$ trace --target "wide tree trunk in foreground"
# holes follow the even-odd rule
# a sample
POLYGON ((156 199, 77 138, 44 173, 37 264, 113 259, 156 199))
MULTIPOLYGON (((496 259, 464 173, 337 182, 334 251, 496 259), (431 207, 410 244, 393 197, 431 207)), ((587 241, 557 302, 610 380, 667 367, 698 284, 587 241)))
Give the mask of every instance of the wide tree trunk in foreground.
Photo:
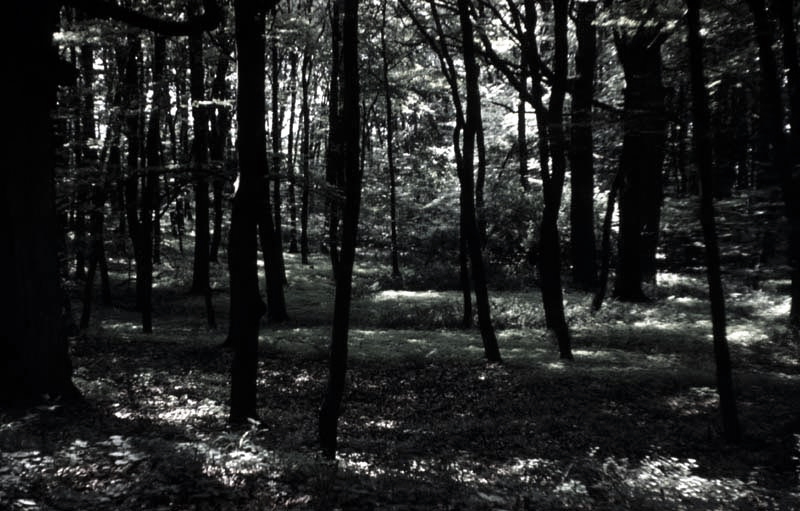
POLYGON ((714 351, 717 371, 716 375, 724 435, 728 442, 738 442, 741 436, 731 374, 731 365, 726 332, 725 303, 721 279, 718 240, 717 239, 712 186, 713 166, 711 143, 709 139, 710 134, 708 96, 705 85, 702 57, 702 41, 700 35, 699 0, 688 0, 688 41, 690 56, 690 70, 692 89, 692 103, 694 118, 693 136, 695 148, 695 156, 700 176, 701 207, 700 212, 706 250, 707 272, 710 296, 714 351))
POLYGON ((257 256, 257 222, 266 189, 264 169, 268 167, 266 156, 266 135, 264 127, 265 103, 264 86, 265 74, 264 7, 247 0, 236 0, 235 7, 236 41, 239 54, 238 69, 238 99, 237 103, 239 158, 239 188, 234 198, 229 239, 229 264, 231 295, 230 319, 231 323, 229 340, 234 352, 231 374, 231 400, 230 419, 234 423, 257 417, 256 394, 259 324, 265 309, 259 294, 257 256))
POLYGON ((51 42, 58 14, 52 2, 15 1, 6 9, 10 26, 25 27, 23 40, 16 43, 12 51, 7 52, 11 59, 7 66, 15 72, 7 74, 4 81, 10 98, 5 107, 6 120, 13 129, 7 132, 5 142, 12 150, 6 152, 4 168, 0 175, 0 219, 4 240, 0 247, 0 278, 3 283, 3 327, 0 333, 0 403, 39 400, 43 395, 72 397, 78 394, 71 381, 71 368, 66 337, 61 326, 63 296, 59 281, 57 246, 58 233, 55 207, 54 166, 50 109, 54 105, 56 86, 53 73, 57 57, 51 42))

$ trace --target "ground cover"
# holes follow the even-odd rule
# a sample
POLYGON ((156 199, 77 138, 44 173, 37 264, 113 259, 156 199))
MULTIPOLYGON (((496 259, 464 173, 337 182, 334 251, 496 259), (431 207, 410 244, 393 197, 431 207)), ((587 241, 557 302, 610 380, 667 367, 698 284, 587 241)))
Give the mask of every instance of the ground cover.
POLYGON ((33 409, 0 411, 0 508, 19 510, 409 509, 788 510, 800 508, 800 350, 782 324, 789 306, 780 275, 763 276, 761 285, 727 275, 729 334, 745 442, 729 447, 721 441, 717 415, 713 362, 703 274, 662 271, 651 303, 630 305, 609 301, 597 315, 589 312, 590 295, 567 290, 567 315, 574 334, 575 362, 559 362, 555 343, 544 330, 538 291, 494 292, 492 302, 504 364, 485 364, 478 331, 458 329, 460 293, 452 290, 386 290, 378 278, 383 270, 367 260, 359 266, 353 312, 349 372, 340 432, 341 458, 333 465, 317 456, 316 417, 327 374, 327 347, 333 286, 325 257, 314 256, 313 267, 303 267, 296 256, 287 255, 289 323, 263 327, 260 348, 259 411, 262 422, 234 430, 226 424, 230 354, 220 348, 227 319, 224 266, 215 267, 215 301, 222 331, 206 331, 202 298, 187 295, 189 263, 168 252, 157 277, 155 334, 141 334, 123 264, 115 274, 116 307, 97 309, 91 328, 72 341, 75 380, 87 402, 70 408, 54 402, 33 409))

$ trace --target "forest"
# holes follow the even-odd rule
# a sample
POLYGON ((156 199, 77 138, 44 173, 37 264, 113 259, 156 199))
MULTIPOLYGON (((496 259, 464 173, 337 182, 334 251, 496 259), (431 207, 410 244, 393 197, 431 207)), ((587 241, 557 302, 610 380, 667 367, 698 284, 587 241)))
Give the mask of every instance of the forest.
POLYGON ((787 0, 11 0, 6 33, 6 158, 0 178, 2 325, 0 332, 0 509, 23 510, 603 510, 797 510, 800 498, 800 3, 787 0))

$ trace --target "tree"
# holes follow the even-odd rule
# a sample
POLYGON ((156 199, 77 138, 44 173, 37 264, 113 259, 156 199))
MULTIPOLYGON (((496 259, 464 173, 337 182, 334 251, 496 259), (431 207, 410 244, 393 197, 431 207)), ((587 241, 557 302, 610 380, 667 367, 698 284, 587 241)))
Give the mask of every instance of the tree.
POLYGON ((493 325, 491 319, 490 306, 482 250, 482 237, 477 216, 474 177, 473 158, 476 146, 476 138, 482 129, 480 112, 479 69, 477 63, 471 12, 472 5, 470 0, 458 0, 457 6, 461 28, 465 86, 466 90, 466 115, 464 123, 461 162, 457 166, 461 195, 461 216, 464 226, 468 247, 481 334, 486 358, 491 362, 501 362, 501 357, 493 325))
MULTIPOLYGON (((486 32, 480 33, 486 58, 502 73, 513 87, 533 106, 536 117, 540 166, 544 207, 540 224, 539 257, 538 261, 546 326, 556 335, 561 359, 572 359, 570 334, 564 311, 561 274, 560 235, 558 228, 558 216, 562 198, 567 165, 566 158, 566 144, 563 111, 567 87, 568 57, 567 21, 568 17, 568 6, 566 1, 553 1, 553 43, 552 70, 546 66, 539 50, 537 6, 533 0, 525 0, 524 13, 513 3, 507 4, 512 22, 503 24, 520 43, 521 63, 521 72, 517 71, 511 62, 496 52, 486 32), (544 103, 546 75, 550 86, 550 99, 548 105, 544 103), (529 77, 532 87, 528 86, 529 77)), ((496 8, 487 3, 495 17, 503 18, 503 14, 496 8)))
POLYGON ((387 166, 389 178, 390 239, 390 255, 393 278, 400 278, 397 226, 397 172, 394 151, 394 143, 395 121, 392 102, 392 90, 389 78, 389 54, 386 34, 387 28, 387 2, 383 2, 381 9, 382 20, 380 36, 382 63, 382 80, 384 88, 386 123, 386 147, 387 166))
POLYGON ((661 47, 669 36, 663 20, 656 18, 658 3, 652 1, 631 30, 624 21, 614 31, 614 39, 618 57, 623 68, 625 79, 623 124, 624 136, 620 167, 622 175, 619 199, 620 221, 618 244, 618 260, 614 296, 621 300, 641 301, 646 299, 642 286, 643 281, 655 279, 655 259, 660 225, 661 205, 663 201, 662 169, 665 151, 666 130, 665 91, 662 81, 663 65, 661 47))
MULTIPOLYGON (((239 187, 234 198, 229 239, 229 265, 231 296, 230 316, 231 324, 229 339, 234 351, 231 373, 231 385, 230 420, 235 423, 257 417, 256 390, 259 326, 261 317, 266 311, 260 296, 258 285, 257 244, 258 223, 264 216, 263 208, 267 191, 266 170, 269 166, 266 156, 265 109, 265 51, 264 28, 266 6, 245 0, 234 0, 236 40, 238 55, 238 96, 237 107, 239 167, 239 187)), ((272 7, 278 0, 269 1, 272 7)), ((265 216, 272 218, 268 209, 265 216)))
MULTIPOLYGON (((3 199, 0 208, 0 220, 7 228, 7 242, 0 251, 0 270, 5 288, 3 309, 9 315, 0 338, 0 402, 40 399, 41 395, 75 397, 79 395, 71 380, 71 365, 65 333, 61 327, 63 297, 58 274, 53 145, 50 112, 55 100, 56 82, 51 70, 58 60, 51 40, 56 26, 59 5, 56 1, 30 2, 15 0, 8 9, 12 26, 25 27, 11 55, 10 67, 16 71, 7 78, 8 92, 15 98, 26 97, 29 101, 11 101, 7 108, 8 122, 15 127, 8 136, 8 168, 17 172, 3 172, 0 180, 3 199)), ((89 0, 65 0, 64 4, 81 9, 89 16, 110 17, 149 29, 161 29, 172 34, 187 30, 187 24, 160 20, 111 4, 89 0)), ((206 12, 201 21, 205 27, 213 27, 217 22, 211 1, 205 1, 206 12)))
POLYGON ((693 134, 695 157, 700 175, 700 214, 706 251, 707 272, 711 310, 714 350, 717 372, 717 384, 724 434, 727 441, 738 442, 741 436, 731 375, 731 365, 726 333, 725 303, 721 278, 719 255, 713 199, 713 186, 712 182, 713 170, 712 150, 709 138, 710 129, 709 120, 708 96, 704 79, 703 60, 703 46, 700 34, 700 0, 687 0, 688 40, 692 89, 692 106, 694 119, 693 134))
POLYGON ((793 27, 793 12, 788 6, 788 2, 774 2, 779 11, 783 36, 783 48, 785 64, 788 70, 789 96, 791 107, 789 118, 792 131, 792 143, 791 148, 783 130, 784 118, 784 109, 777 63, 772 47, 774 29, 768 17, 764 0, 748 0, 747 3, 752 13, 758 47, 759 61, 762 80, 762 97, 764 102, 765 132, 774 150, 772 165, 775 173, 780 177, 786 215, 789 221, 789 248, 788 259, 791 270, 791 286, 792 302, 790 312, 790 325, 794 328, 800 328, 800 248, 800 173, 796 170, 800 162, 800 150, 797 145, 800 140, 800 65, 797 57, 796 38, 793 27))
MULTIPOLYGON (((335 0, 332 10, 332 24, 339 26, 341 16, 341 64, 334 60, 334 67, 341 65, 342 87, 342 103, 340 122, 330 127, 341 131, 341 139, 337 135, 336 140, 343 140, 342 153, 342 174, 344 181, 339 191, 343 196, 342 214, 341 247, 337 254, 334 313, 331 337, 328 385, 319 416, 319 435, 323 456, 334 460, 337 447, 337 430, 345 381, 347 362, 349 321, 353 270, 360 204, 362 175, 359 163, 360 135, 358 44, 358 0, 344 1, 343 14, 339 14, 339 0, 335 0)), ((334 36, 333 44, 338 44, 334 36)))
POLYGON ((596 30, 593 24, 595 18, 596 2, 576 2, 575 27, 578 47, 575 56, 575 76, 572 97, 571 140, 569 147, 571 175, 571 194, 570 211, 572 270, 573 280, 578 287, 586 290, 595 288, 597 281, 597 271, 594 223, 594 189, 592 107, 596 54, 596 30))

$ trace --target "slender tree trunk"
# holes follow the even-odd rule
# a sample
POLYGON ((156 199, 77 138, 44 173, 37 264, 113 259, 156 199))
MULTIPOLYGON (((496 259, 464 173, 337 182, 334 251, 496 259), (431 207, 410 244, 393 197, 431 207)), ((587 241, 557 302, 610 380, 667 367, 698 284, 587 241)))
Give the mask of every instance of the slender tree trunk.
POLYGON ((397 173, 394 154, 394 140, 395 122, 392 101, 391 87, 389 80, 389 55, 386 37, 387 17, 387 6, 385 1, 382 6, 381 46, 382 56, 382 77, 384 89, 386 121, 387 164, 389 177, 390 242, 392 277, 396 279, 401 277, 399 266, 399 255, 397 231, 397 190, 396 177, 397 173))
POLYGON ((710 297, 714 349, 716 365, 717 389, 719 395, 724 434, 727 441, 733 443, 739 442, 741 437, 731 373, 731 365, 726 332, 725 303, 722 285, 713 200, 713 165, 711 144, 709 138, 710 128, 708 106, 709 100, 705 85, 702 57, 702 41, 700 35, 699 0, 688 0, 688 37, 694 125, 693 136, 696 158, 700 176, 701 205, 700 212, 706 250, 707 271, 710 297))
POLYGON ((578 47, 575 57, 576 76, 572 98, 572 124, 570 149, 571 171, 571 197, 570 210, 572 273, 573 281, 578 288, 586 290, 594 289, 597 284, 596 244, 594 226, 594 191, 592 107, 596 53, 596 36, 593 24, 595 16, 596 2, 581 2, 576 5, 576 28, 578 47))
POLYGON ((290 56, 290 88, 291 92, 290 109, 289 130, 287 144, 287 166, 288 196, 290 220, 290 230, 289 253, 298 253, 297 230, 296 178, 295 165, 295 126, 297 91, 297 64, 298 58, 296 52, 292 52, 290 56))
POLYGON ((492 362, 501 362, 501 357, 491 317, 485 271, 481 247, 481 236, 476 216, 473 175, 473 160, 477 134, 480 130, 481 117, 480 113, 479 70, 475 55, 473 29, 470 12, 470 0, 458 0, 458 9, 461 28, 464 59, 466 90, 466 122, 464 128, 462 163, 459 173, 462 199, 462 217, 465 223, 473 281, 475 288, 477 310, 486 359, 492 362))
POLYGON ((205 72, 203 58, 203 47, 202 32, 197 31, 189 35, 190 71, 190 91, 193 105, 192 109, 194 137, 192 144, 192 163, 194 178, 195 210, 195 240, 193 274, 191 293, 204 294, 209 286, 209 256, 210 238, 209 225, 208 142, 208 109, 202 104, 205 100, 205 72))
POLYGON ((601 263, 599 280, 597 289, 592 302, 592 309, 597 312, 601 307, 607 291, 607 286, 610 266, 611 244, 611 234, 614 209, 622 179, 621 171, 618 171, 612 183, 607 200, 607 205, 604 218, 602 234, 601 257, 601 263))
POLYGON ((305 265, 309 264, 309 254, 308 231, 310 183, 310 161, 311 157, 310 150, 310 110, 309 99, 310 78, 312 58, 310 48, 304 48, 301 77, 302 98, 301 102, 302 132, 301 150, 302 182, 300 220, 301 227, 300 240, 301 262, 305 265))
POLYGON ((151 200, 149 196, 147 184, 147 172, 142 172, 140 163, 141 149, 141 117, 140 112, 142 108, 140 94, 139 61, 141 42, 138 36, 129 35, 126 47, 120 55, 120 71, 124 74, 123 87, 124 104, 129 105, 125 120, 126 136, 128 140, 127 169, 128 174, 125 183, 125 201, 127 224, 134 250, 134 257, 136 269, 136 296, 137 308, 141 311, 143 332, 152 333, 152 239, 151 200))
MULTIPOLYGON (((190 68, 190 91, 193 103, 194 135, 192 150, 192 166, 194 170, 195 212, 195 242, 193 276, 191 292, 200 294, 204 297, 207 325, 209 329, 216 329, 215 313, 211 297, 210 276, 209 185, 209 123, 208 108, 202 104, 205 99, 205 71, 203 59, 203 34, 200 30, 192 32, 189 36, 190 68)), ((190 18, 197 15, 192 11, 190 18)))
MULTIPOLYGON (((359 143, 360 125, 359 102, 358 35, 358 1, 344 1, 342 29, 342 56, 343 96, 341 129, 344 135, 343 160, 346 183, 343 213, 342 240, 337 275, 330 353, 329 380, 319 417, 319 434, 323 456, 334 460, 337 448, 337 432, 347 366, 348 337, 353 267, 354 262, 361 191, 361 175, 359 167, 359 143)), ((338 25, 338 16, 334 15, 333 21, 338 25)))
MULTIPOLYGON (((281 163, 283 112, 279 107, 280 77, 280 61, 277 43, 277 35, 273 34, 271 38, 270 50, 271 60, 271 94, 272 126, 271 134, 272 144, 272 165, 270 179, 272 183, 274 222, 273 242, 275 247, 276 262, 278 266, 276 270, 283 286, 287 281, 283 256, 282 233, 282 217, 281 208, 282 202, 281 191, 281 163)), ((273 18, 278 15, 273 8, 273 18)))
MULTIPOLYGON (((223 198, 224 186, 227 170, 226 151, 231 123, 231 115, 226 106, 218 104, 213 117, 213 132, 209 141, 210 159, 222 167, 222 171, 216 173, 212 181, 213 193, 213 209, 214 213, 213 226, 209 256, 209 262, 218 262, 218 254, 222 236, 223 212, 223 198)), ((219 102, 225 101, 228 97, 226 81, 226 77, 229 65, 230 56, 226 42, 223 50, 218 58, 216 72, 212 88, 212 98, 219 102)))

